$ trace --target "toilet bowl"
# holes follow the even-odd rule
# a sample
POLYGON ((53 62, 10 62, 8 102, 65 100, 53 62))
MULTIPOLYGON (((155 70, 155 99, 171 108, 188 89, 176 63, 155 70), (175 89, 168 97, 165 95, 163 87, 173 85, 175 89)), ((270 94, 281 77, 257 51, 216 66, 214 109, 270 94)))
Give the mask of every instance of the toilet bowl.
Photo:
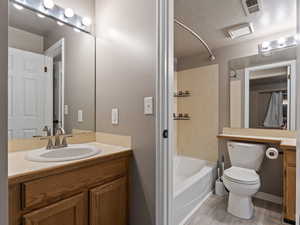
POLYGON ((254 214, 254 207, 252 201, 252 196, 257 193, 261 185, 260 178, 256 171, 259 170, 265 154, 266 146, 261 144, 254 144, 235 142, 229 142, 227 143, 230 158, 232 166, 224 171, 223 178, 224 185, 228 189, 229 193, 229 197, 227 211, 231 214, 237 217, 244 219, 251 219, 254 214))
POLYGON ((257 193, 261 185, 259 176, 254 170, 237 167, 232 167, 224 171, 223 180, 225 186, 229 191, 229 195, 228 206, 227 211, 231 214, 237 217, 244 219, 251 219, 254 213, 254 209, 252 201, 252 196, 257 193))

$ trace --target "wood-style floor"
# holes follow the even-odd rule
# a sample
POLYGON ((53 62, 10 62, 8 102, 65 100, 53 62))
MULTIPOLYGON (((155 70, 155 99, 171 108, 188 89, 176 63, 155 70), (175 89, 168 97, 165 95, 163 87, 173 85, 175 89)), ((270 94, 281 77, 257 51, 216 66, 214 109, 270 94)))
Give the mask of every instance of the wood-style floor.
POLYGON ((253 219, 249 220, 243 220, 235 217, 226 212, 226 207, 227 203, 225 198, 213 195, 208 198, 195 214, 185 225, 282 225, 281 219, 281 215, 282 210, 281 206, 276 204, 256 199, 254 200, 255 208, 255 215, 253 219))

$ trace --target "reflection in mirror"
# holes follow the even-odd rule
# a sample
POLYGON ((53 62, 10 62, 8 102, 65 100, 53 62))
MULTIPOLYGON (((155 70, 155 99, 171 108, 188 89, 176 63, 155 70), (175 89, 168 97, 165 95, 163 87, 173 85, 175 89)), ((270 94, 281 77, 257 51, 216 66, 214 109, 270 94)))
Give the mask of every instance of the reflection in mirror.
POLYGON ((230 98, 231 110, 231 127, 248 128, 279 129, 296 130, 296 120, 296 49, 293 47, 280 51, 273 52, 271 55, 257 55, 230 60, 229 64, 231 81, 230 82, 231 94, 230 98))
POLYGON ((10 6, 9 27, 9 70, 8 74, 9 78, 9 104, 8 133, 9 139, 21 139, 39 136, 53 135, 59 127, 64 128, 67 133, 93 131, 95 130, 95 89, 94 85, 95 77, 95 59, 94 38, 92 35, 74 30, 72 27, 59 23, 52 19, 36 13, 27 9, 17 9, 12 5, 10 6))

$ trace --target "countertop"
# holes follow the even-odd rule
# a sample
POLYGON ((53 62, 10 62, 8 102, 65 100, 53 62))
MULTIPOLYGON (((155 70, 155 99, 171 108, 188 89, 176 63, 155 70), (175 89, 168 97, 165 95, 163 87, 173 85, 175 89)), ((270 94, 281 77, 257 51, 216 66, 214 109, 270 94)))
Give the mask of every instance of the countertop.
POLYGON ((59 162, 32 162, 25 159, 25 155, 26 155, 28 151, 17 151, 19 152, 8 153, 8 175, 9 183, 13 183, 27 176, 33 176, 38 173, 56 169, 59 168, 64 168, 69 166, 72 167, 83 164, 102 159, 105 160, 111 159, 115 157, 129 156, 132 152, 131 148, 126 147, 110 145, 93 142, 94 143, 85 143, 88 145, 93 145, 101 149, 101 153, 91 157, 83 159, 71 161, 59 162))
POLYGON ((296 139, 294 138, 275 137, 257 136, 240 135, 234 134, 229 134, 223 133, 218 135, 218 138, 230 140, 243 141, 255 142, 266 143, 276 144, 283 148, 289 148, 296 149, 296 139))

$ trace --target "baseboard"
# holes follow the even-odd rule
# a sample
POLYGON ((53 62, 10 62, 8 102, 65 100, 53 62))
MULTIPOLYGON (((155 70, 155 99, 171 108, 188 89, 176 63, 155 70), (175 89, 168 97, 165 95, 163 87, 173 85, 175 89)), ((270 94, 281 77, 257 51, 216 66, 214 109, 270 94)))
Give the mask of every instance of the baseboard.
POLYGON ((212 191, 208 193, 200 202, 185 218, 179 223, 179 225, 183 225, 187 224, 188 221, 192 216, 202 205, 213 193, 212 191))
POLYGON ((281 205, 283 201, 283 198, 278 196, 262 192, 259 192, 255 194, 254 197, 255 198, 260 199, 271 202, 276 204, 280 204, 281 205))

